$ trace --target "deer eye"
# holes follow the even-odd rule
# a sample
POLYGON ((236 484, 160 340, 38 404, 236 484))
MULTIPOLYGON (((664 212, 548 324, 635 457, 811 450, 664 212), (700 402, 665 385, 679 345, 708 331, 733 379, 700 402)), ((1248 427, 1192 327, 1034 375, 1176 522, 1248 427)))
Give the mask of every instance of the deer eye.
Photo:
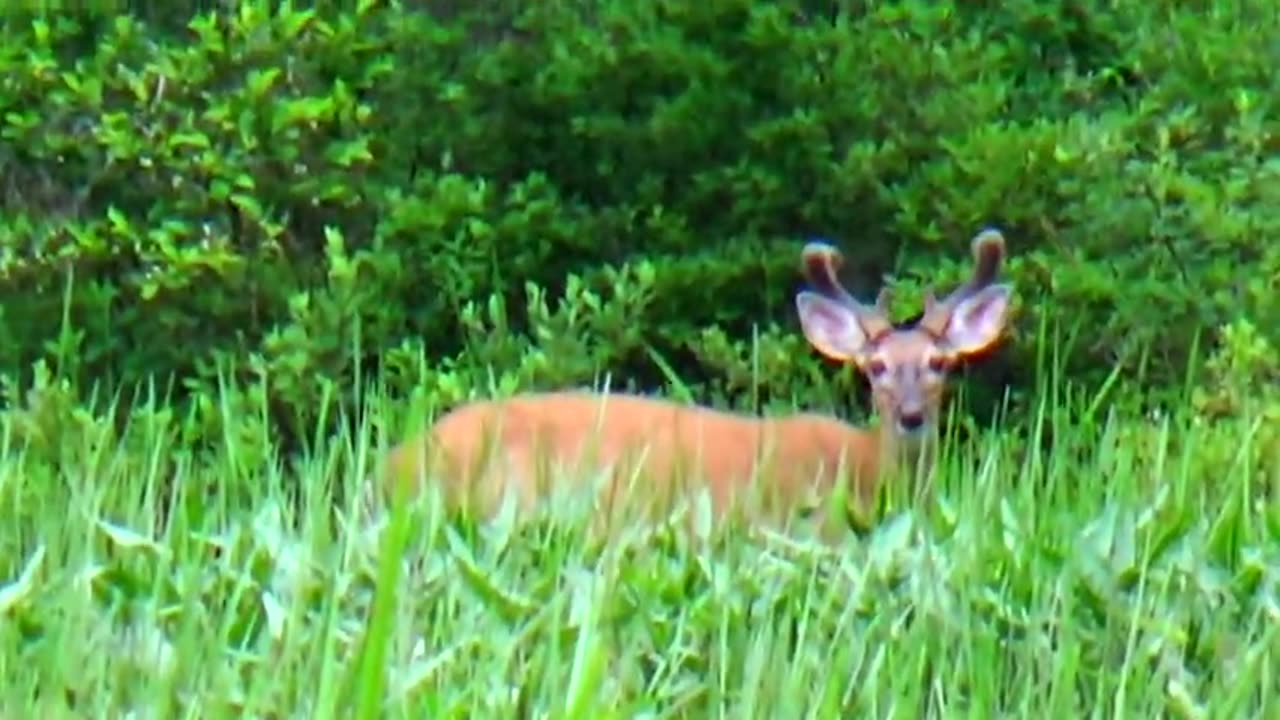
POLYGON ((932 355, 927 358, 926 363, 928 369, 934 373, 943 373, 947 368, 947 362, 945 357, 941 355, 932 355))
POLYGON ((865 364, 865 371, 870 377, 875 378, 882 376, 887 370, 887 365, 883 359, 877 357, 871 359, 865 364))

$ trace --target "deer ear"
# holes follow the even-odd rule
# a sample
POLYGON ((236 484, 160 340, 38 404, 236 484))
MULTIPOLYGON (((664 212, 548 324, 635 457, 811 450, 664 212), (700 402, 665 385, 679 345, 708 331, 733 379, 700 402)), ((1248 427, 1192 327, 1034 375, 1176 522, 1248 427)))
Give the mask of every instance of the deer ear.
POLYGON ((1012 292, 1011 285, 998 284, 988 286, 958 303, 953 310, 945 334, 948 344, 961 355, 979 352, 998 340, 1006 325, 1008 308, 1012 292))
POLYGON ((810 291, 802 291, 796 295, 796 306, 804 335, 811 345, 822 354, 832 359, 843 361, 851 361, 863 351, 868 342, 868 337, 855 312, 846 305, 810 291))

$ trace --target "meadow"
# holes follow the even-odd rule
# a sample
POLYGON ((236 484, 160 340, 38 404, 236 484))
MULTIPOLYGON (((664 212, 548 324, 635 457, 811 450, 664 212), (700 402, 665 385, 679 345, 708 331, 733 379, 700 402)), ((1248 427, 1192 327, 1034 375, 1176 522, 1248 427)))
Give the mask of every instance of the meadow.
POLYGON ((1124 414, 1086 396, 1043 388, 1029 424, 947 442, 930 499, 892 493, 879 524, 833 548, 806 541, 802 533, 768 533, 736 527, 692 539, 667 526, 641 529, 605 546, 585 540, 581 510, 549 509, 532 524, 465 525, 425 500, 372 521, 359 511, 359 483, 384 443, 427 421, 407 403, 370 391, 362 417, 295 460, 276 459, 262 411, 229 388, 218 402, 225 430, 219 443, 185 441, 188 426, 156 393, 123 408, 119 397, 60 411, 56 383, 49 383, 44 410, 5 414, 0 480, 3 491, 0 702, 5 717, 235 717, 632 718, 1273 717, 1280 608, 1280 514, 1262 499, 1271 478, 1262 417, 1206 422, 1195 414, 1124 414))
POLYGON ((14 10, 0 33, 0 518, 0 717, 147 718, 1280 718, 1274 697, 1280 606, 1280 244, 1278 85, 1274 4, 819 2, 642 3, 583 0, 547 3, 201 3, 14 10), (868 303, 883 286, 904 314, 922 309, 928 287, 953 288, 968 271, 962 241, 989 226, 1009 235, 1006 281, 1016 289, 1005 355, 954 385, 960 394, 931 493, 893 486, 877 522, 828 547, 794 533, 730 527, 692 538, 671 527, 639 528, 604 546, 588 541, 583 507, 551 506, 532 522, 464 523, 427 498, 388 515, 368 514, 362 484, 384 450, 467 397, 583 385, 609 371, 624 385, 766 414, 797 406, 862 418, 857 373, 815 353, 795 321, 804 238, 825 237, 850 255, 840 281, 868 303), (1035 333, 1065 327, 1061 346, 1035 333))

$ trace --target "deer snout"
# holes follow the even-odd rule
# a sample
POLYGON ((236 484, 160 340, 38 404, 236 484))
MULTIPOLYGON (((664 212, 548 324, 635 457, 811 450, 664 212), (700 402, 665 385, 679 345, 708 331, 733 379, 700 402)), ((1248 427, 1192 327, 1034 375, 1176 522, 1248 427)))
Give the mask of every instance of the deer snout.
POLYGON ((923 409, 914 409, 916 410, 903 411, 898 414, 897 422, 900 429, 905 433, 914 433, 920 430, 925 424, 925 414, 923 409))
POLYGON ((913 435, 924 430, 929 421, 929 409, 923 396, 915 393, 911 393, 905 397, 901 398, 895 410, 895 421, 900 432, 905 435, 913 435))

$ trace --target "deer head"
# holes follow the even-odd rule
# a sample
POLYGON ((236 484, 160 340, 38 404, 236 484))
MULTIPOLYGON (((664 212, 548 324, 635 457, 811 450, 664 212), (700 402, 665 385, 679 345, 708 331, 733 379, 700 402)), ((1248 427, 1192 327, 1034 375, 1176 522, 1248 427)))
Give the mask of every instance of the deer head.
POLYGON ((974 272, 969 280, 940 302, 929 289, 925 296, 924 313, 914 325, 896 329, 888 318, 889 291, 883 289, 872 307, 859 302, 842 287, 835 273, 843 261, 838 250, 822 242, 810 242, 802 251, 804 273, 812 288, 798 293, 796 305, 805 337, 815 349, 829 358, 854 363, 870 382, 874 401, 886 436, 899 440, 917 440, 935 428, 948 371, 963 358, 984 351, 998 340, 1006 324, 1011 286, 994 283, 1004 257, 1004 239, 997 230, 985 230, 973 239, 974 272))

